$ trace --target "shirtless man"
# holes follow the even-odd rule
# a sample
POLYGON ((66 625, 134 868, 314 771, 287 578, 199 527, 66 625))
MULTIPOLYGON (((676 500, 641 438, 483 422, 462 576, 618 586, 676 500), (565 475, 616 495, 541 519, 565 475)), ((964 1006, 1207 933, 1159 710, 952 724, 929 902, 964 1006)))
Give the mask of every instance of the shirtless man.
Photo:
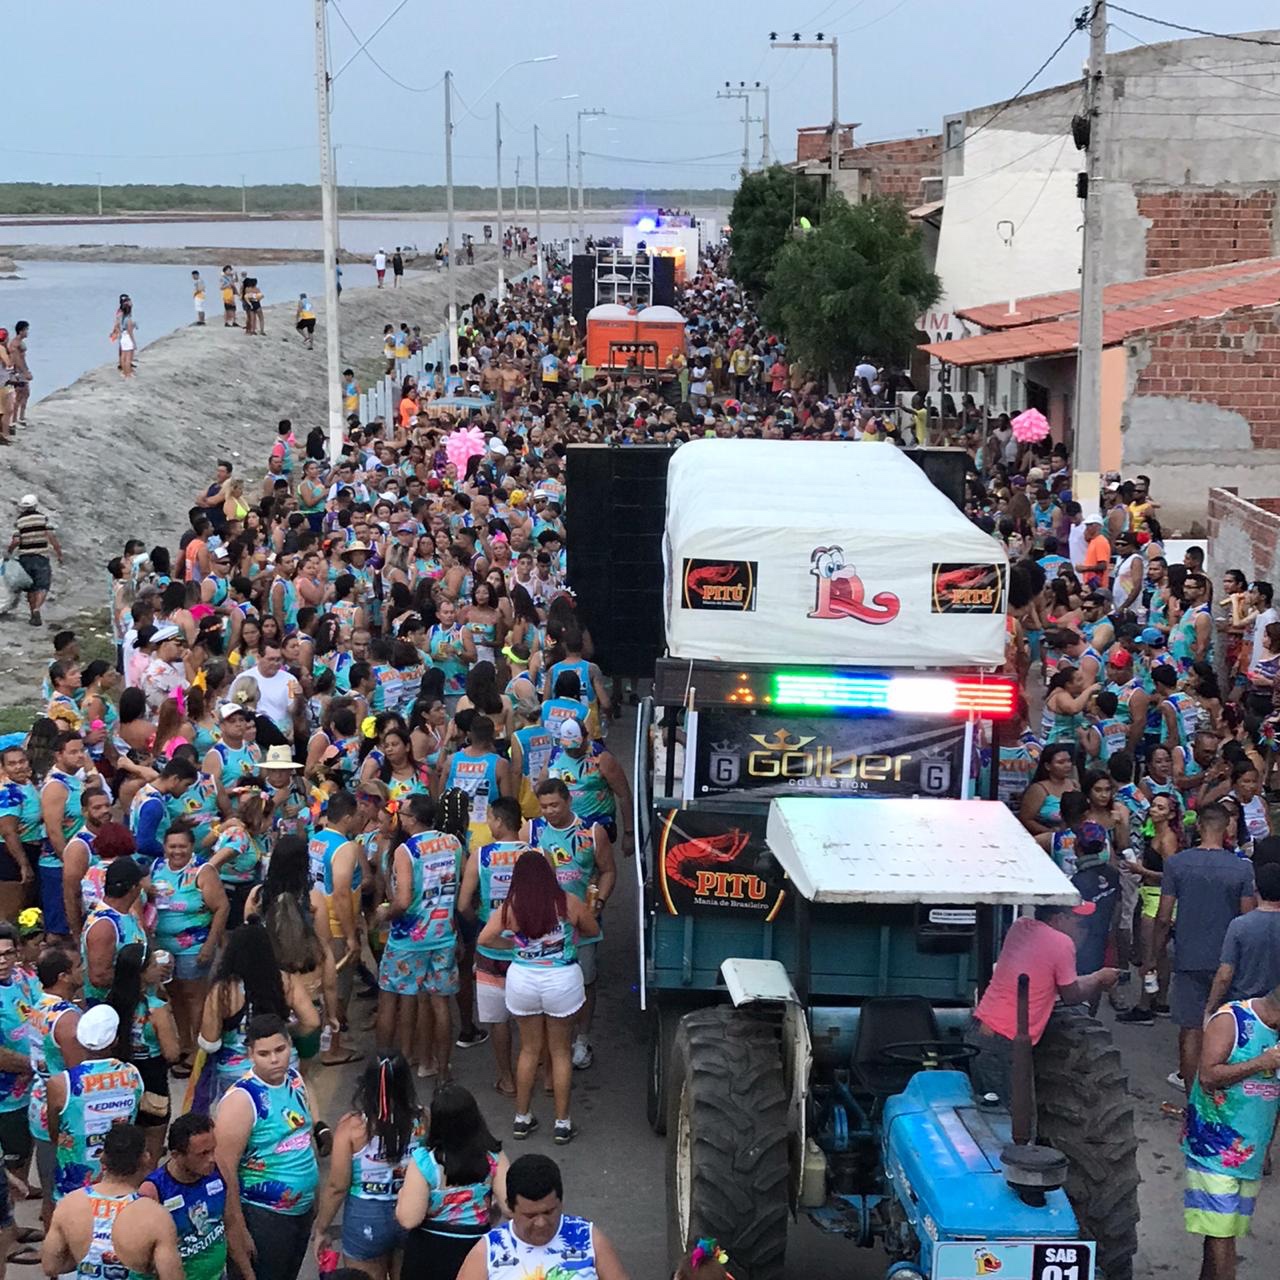
POLYGON ((169 1213, 158 1202, 139 1195, 139 1186, 150 1169, 143 1130, 134 1124, 115 1125, 105 1136, 101 1153, 102 1177, 91 1186, 71 1192, 55 1208, 41 1249, 44 1274, 53 1277, 82 1270, 86 1274, 103 1274, 109 1256, 134 1275, 153 1276, 158 1280, 183 1280, 184 1275, 174 1223, 169 1213))

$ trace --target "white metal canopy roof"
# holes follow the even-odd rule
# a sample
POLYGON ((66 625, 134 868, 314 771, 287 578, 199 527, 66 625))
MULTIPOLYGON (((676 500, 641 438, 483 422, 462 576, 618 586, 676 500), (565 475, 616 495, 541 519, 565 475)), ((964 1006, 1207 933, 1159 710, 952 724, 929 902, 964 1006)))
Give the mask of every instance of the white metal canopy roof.
POLYGON ((767 821, 767 843, 803 898, 820 903, 910 903, 1026 905, 1076 904, 1080 897, 1071 882, 1038 845, 1006 806, 995 801, 894 798, 817 798, 789 797, 772 800, 767 821))

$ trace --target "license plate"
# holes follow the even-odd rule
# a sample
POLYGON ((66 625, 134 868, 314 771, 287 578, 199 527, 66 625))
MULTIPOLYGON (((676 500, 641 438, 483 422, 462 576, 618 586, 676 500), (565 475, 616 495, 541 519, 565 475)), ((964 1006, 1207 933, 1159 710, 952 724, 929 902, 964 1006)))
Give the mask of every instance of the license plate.
POLYGON ((932 1280, 1094 1280, 1094 1244, 1087 1242, 1071 1241, 945 1242, 935 1246, 932 1280))

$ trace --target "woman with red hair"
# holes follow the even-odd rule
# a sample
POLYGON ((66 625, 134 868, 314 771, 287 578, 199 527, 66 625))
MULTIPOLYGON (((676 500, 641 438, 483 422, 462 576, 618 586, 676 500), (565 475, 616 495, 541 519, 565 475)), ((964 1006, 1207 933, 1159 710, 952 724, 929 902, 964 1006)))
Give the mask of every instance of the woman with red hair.
POLYGON ((576 961, 578 937, 596 937, 600 928, 591 905, 564 893, 544 853, 532 850, 521 855, 513 869, 508 893, 502 907, 491 914, 478 939, 478 945, 512 950, 505 997, 508 1010, 516 1018, 520 1033, 520 1049, 516 1073, 517 1094, 512 1136, 525 1139, 538 1125, 531 1111, 531 1099, 538 1065, 545 1046, 550 1058, 555 1106, 554 1142, 564 1145, 576 1136, 569 1113, 572 1072, 571 1041, 574 1019, 585 1001, 582 972, 576 961))

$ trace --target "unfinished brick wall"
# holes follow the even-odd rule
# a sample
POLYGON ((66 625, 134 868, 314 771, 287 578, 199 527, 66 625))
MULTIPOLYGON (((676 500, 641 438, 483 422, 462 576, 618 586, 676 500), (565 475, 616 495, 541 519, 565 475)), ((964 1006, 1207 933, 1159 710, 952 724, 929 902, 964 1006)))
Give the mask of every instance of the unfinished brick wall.
POLYGON ((900 200, 912 208, 922 203, 922 181, 926 178, 940 176, 942 135, 932 135, 880 142, 857 147, 853 153, 858 168, 871 170, 871 191, 877 195, 900 200))
POLYGON ((1207 554, 1217 576, 1229 568, 1240 568, 1250 580, 1260 579, 1275 582, 1277 574, 1277 548, 1280 544, 1280 500, 1271 498, 1243 499, 1232 489, 1214 488, 1209 491, 1208 519, 1209 535, 1207 554))
POLYGON ((1253 447, 1260 449, 1280 449, 1280 307, 1239 315, 1189 321, 1169 330, 1149 333, 1142 338, 1151 358, 1137 375, 1134 395, 1168 396, 1215 405, 1238 413, 1249 423, 1253 447))
MULTIPOLYGON (((801 128, 797 132, 797 154, 796 158, 798 163, 822 162, 829 165, 831 146, 831 132, 830 125, 801 128)), ((853 146, 853 128, 842 126, 839 133, 839 143, 842 154, 853 146)))
POLYGON ((1137 195, 1138 213, 1152 223, 1146 234, 1146 275, 1156 275, 1270 256, 1272 250, 1276 196, 1274 191, 1259 191, 1246 195, 1229 191, 1166 190, 1137 195))

